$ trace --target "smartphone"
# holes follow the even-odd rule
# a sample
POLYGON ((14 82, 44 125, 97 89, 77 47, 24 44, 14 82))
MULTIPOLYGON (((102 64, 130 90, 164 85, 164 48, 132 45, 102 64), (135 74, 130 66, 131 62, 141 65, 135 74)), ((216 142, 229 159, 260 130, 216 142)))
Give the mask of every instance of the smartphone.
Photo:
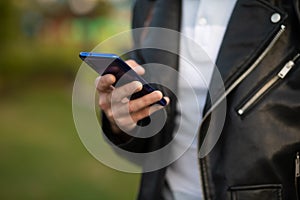
MULTIPOLYGON (((157 90, 157 89, 152 86, 140 76, 117 55, 115 54, 97 53, 85 52, 81 52, 78 56, 100 75, 111 74, 116 77, 116 85, 120 86, 124 85, 133 81, 137 81, 141 82, 143 86, 142 90, 131 95, 130 99, 136 99, 157 90)), ((155 103, 166 106, 167 102, 164 98, 155 103)))

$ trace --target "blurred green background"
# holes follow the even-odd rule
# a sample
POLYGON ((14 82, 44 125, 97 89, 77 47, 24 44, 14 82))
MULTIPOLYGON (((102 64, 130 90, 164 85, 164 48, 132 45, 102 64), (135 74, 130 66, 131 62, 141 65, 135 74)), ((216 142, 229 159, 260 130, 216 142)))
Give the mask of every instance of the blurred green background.
POLYGON ((100 42, 115 34, 130 28, 130 18, 131 0, 126 0, 0 0, 0 56, 0 154, 0 200, 29 199, 83 199, 87 200, 92 199, 135 199, 137 192, 139 180, 139 175, 120 172, 106 167, 90 155, 81 142, 74 126, 72 115, 72 88, 76 73, 81 64, 77 54, 81 51, 90 51, 100 42))

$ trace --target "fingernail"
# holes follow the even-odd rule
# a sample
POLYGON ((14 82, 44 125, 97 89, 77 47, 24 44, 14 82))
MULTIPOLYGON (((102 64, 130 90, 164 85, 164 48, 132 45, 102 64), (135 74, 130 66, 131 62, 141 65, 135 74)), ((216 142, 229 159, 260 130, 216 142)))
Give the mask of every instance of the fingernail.
POLYGON ((145 69, 141 66, 139 65, 134 68, 134 69, 136 73, 140 74, 144 74, 145 73, 145 69))
POLYGON ((136 92, 140 91, 143 87, 142 83, 138 81, 135 81, 135 90, 136 92))
POLYGON ((170 98, 165 96, 164 98, 167 102, 167 106, 170 102, 170 98))
POLYGON ((135 86, 138 87, 142 87, 142 83, 138 81, 133 81, 135 82, 135 86))

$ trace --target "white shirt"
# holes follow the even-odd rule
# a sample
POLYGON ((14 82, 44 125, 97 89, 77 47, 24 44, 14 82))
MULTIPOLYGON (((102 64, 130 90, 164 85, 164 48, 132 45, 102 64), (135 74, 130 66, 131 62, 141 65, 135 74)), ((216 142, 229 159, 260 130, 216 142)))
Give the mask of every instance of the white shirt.
POLYGON ((214 66, 228 22, 235 4, 237 0, 183 0, 181 33, 192 39, 206 52, 207 56, 203 55, 200 51, 195 51, 195 48, 188 44, 185 40, 181 39, 180 47, 179 74, 184 79, 179 79, 178 88, 178 107, 179 115, 176 120, 177 126, 182 126, 181 131, 174 134, 179 134, 173 142, 177 145, 178 150, 193 141, 189 149, 176 161, 167 168, 166 179, 175 198, 175 200, 180 199, 190 200, 197 199, 203 199, 199 168, 198 164, 197 139, 195 135, 198 131, 207 94, 209 82, 211 78, 214 66), (195 105, 195 100, 199 105, 195 105), (194 62, 194 65, 189 64, 194 62))

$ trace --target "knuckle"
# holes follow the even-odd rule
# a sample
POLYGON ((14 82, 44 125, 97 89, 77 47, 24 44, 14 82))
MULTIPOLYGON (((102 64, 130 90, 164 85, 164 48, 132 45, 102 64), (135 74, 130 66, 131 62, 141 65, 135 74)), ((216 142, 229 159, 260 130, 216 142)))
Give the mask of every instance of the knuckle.
POLYGON ((98 87, 100 87, 105 84, 105 80, 106 76, 102 76, 101 78, 100 76, 98 83, 98 87))
POLYGON ((99 103, 99 108, 104 111, 108 108, 107 107, 105 104, 101 103, 99 103))
POLYGON ((98 87, 100 88, 104 88, 110 86, 114 81, 114 76, 110 74, 105 74, 107 75, 102 76, 99 78, 98 87))
POLYGON ((136 105, 133 103, 129 103, 128 105, 128 109, 129 113, 132 113, 136 111, 136 105))
POLYGON ((141 82, 137 81, 133 81, 130 85, 131 86, 127 89, 131 90, 129 91, 133 93, 135 91, 141 90, 143 86, 141 82))
POLYGON ((142 89, 142 85, 141 83, 137 81, 133 81, 133 82, 127 84, 120 88, 119 89, 120 93, 120 97, 122 98, 130 96, 134 93, 142 89))
POLYGON ((134 108, 132 104, 133 103, 129 103, 128 105, 128 109, 129 113, 130 113, 134 112, 134 108))
POLYGON ((98 103, 100 108, 103 110, 107 110, 109 106, 108 107, 108 103, 104 100, 106 99, 100 98, 99 99, 99 103, 98 103))

